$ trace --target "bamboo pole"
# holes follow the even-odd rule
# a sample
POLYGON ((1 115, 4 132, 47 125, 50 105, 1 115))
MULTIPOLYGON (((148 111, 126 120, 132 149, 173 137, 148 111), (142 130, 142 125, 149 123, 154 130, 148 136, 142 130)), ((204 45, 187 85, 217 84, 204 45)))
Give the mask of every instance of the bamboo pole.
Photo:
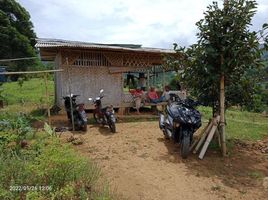
POLYGON ((71 113, 72 129, 74 131, 75 131, 74 126, 74 122, 73 109, 72 100, 71 85, 70 71, 69 67, 70 69, 69 65, 68 58, 67 56, 66 61, 68 73, 68 76, 69 90, 70 101, 71 113))
POLYGON ((49 99, 48 88, 47 73, 44 73, 45 87, 46 102, 47 109, 48 119, 48 124, 51 125, 51 118, 49 104, 49 99))
POLYGON ((192 150, 197 144, 202 137, 204 133, 208 127, 210 123, 211 119, 209 122, 205 127, 206 128, 203 128, 199 136, 194 142, 191 146, 190 149, 191 152, 192 150))
POLYGON ((22 74, 30 74, 45 73, 57 72, 61 72, 64 70, 60 69, 58 70, 50 70, 36 71, 29 71, 15 72, 0 72, 0 75, 7 75, 22 74))
POLYGON ((150 73, 148 69, 147 71, 147 90, 151 89, 150 88, 150 73))
POLYGON ((163 68, 163 84, 165 87, 166 83, 165 70, 163 68))
POLYGON ((205 143, 199 155, 199 159, 203 159, 204 156, 211 140, 213 137, 218 126, 218 121, 219 123, 220 116, 217 116, 217 117, 213 119, 212 127, 209 133, 205 143))
POLYGON ((162 69, 162 79, 161 83, 164 84, 164 69, 162 69))
POLYGON ((196 154, 201 146, 204 142, 209 132, 210 131, 213 124, 213 118, 209 123, 203 134, 200 139, 196 147, 193 152, 195 154, 196 154))

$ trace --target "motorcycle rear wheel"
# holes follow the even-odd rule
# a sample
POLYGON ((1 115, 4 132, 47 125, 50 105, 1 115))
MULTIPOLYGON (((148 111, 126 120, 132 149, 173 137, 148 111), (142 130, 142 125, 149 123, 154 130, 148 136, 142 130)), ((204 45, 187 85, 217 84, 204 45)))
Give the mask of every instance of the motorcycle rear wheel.
MULTIPOLYGON (((180 145, 180 149, 182 158, 185 159, 188 157, 190 150, 190 135, 182 133, 184 134, 184 135, 180 145)), ((183 132, 186 131, 188 130, 184 130, 183 132)))

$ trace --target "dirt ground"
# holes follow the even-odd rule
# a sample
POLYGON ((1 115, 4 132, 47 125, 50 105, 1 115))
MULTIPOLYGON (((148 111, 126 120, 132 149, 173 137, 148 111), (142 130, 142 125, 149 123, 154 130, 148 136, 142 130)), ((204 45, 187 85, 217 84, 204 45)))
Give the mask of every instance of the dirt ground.
MULTIPOLYGON (((103 173, 117 193, 121 195, 124 199, 135 200, 198 200, 239 199, 247 200, 268 199, 268 191, 262 187, 263 178, 268 176, 268 155, 257 151, 252 151, 240 145, 233 145, 231 152, 227 158, 222 158, 218 150, 209 150, 203 160, 199 160, 196 155, 190 155, 188 159, 182 160, 179 154, 179 147, 172 142, 164 139, 162 134, 158 127, 158 122, 154 121, 150 122, 138 122, 120 123, 116 124, 117 132, 113 135, 108 128, 95 125, 88 125, 88 133, 76 133, 76 136, 84 138, 84 143, 73 147, 79 152, 91 158, 99 165, 103 173)), ((72 134, 69 132, 64 132, 60 135, 64 142, 72 134)))

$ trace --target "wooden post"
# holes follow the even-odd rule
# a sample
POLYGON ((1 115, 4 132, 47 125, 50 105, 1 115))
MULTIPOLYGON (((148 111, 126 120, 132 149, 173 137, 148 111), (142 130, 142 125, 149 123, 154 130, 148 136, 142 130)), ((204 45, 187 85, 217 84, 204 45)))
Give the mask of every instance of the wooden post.
POLYGON ((147 90, 151 89, 150 88, 150 73, 148 69, 147 71, 147 90))
POLYGON ((154 73, 153 71, 154 74, 153 85, 155 88, 156 84, 156 70, 154 65, 154 73))
POLYGON ((165 70, 163 70, 164 83, 164 88, 166 85, 166 78, 165 73, 166 75, 165 70))
POLYGON ((51 125, 51 117, 50 112, 49 99, 48 88, 47 73, 44 73, 45 87, 46 102, 47 109, 48 119, 48 124, 51 125))
POLYGON ((164 70, 162 68, 162 79, 161 83, 164 84, 164 70))
POLYGON ((66 61, 68 73, 68 77, 69 89, 70 101, 71 115, 72 126, 72 130, 75 131, 74 124, 73 108, 72 101, 71 85, 71 83, 70 72, 68 58, 67 56, 66 61))

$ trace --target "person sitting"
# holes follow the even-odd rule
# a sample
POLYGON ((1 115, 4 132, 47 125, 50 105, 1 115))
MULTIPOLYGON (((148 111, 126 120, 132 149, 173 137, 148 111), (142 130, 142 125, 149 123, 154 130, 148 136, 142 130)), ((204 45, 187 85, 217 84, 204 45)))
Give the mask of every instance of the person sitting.
POLYGON ((163 94, 161 96, 163 99, 163 101, 168 101, 170 98, 170 90, 169 86, 165 86, 164 89, 163 94))
POLYGON ((163 101, 164 97, 161 96, 159 99, 158 95, 157 92, 156 92, 154 87, 151 87, 147 94, 148 98, 150 102, 151 103, 155 103, 155 104, 163 101))
POLYGON ((144 101, 144 94, 140 87, 137 87, 137 89, 130 89, 129 92, 130 92, 134 99, 135 105, 135 109, 136 109, 138 114, 140 114, 139 110, 143 101, 144 101))

